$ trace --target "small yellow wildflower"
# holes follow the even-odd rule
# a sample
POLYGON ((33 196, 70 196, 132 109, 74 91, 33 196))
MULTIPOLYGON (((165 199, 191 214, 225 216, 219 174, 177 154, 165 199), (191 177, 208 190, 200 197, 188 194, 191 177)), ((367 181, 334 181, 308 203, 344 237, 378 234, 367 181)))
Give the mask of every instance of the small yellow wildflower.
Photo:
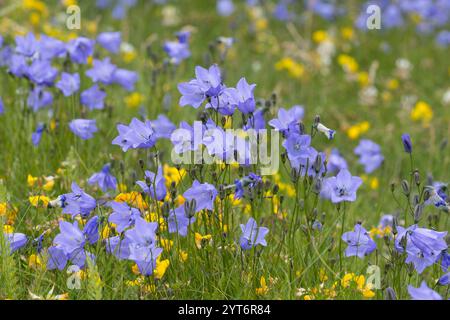
POLYGON ((209 234, 204 236, 198 233, 195 233, 195 243, 198 249, 202 249, 203 248, 211 242, 212 236, 209 234))
POLYGON ((388 89, 393 90, 394 90, 398 89, 399 85, 399 81, 396 79, 390 79, 388 80, 386 85, 388 89))
POLYGON ((144 96, 141 94, 137 92, 135 92, 125 97, 124 100, 125 103, 128 108, 136 108, 140 106, 143 102, 144 100, 144 96))
POLYGON ((179 257, 182 262, 183 262, 187 261, 188 257, 188 253, 185 251, 181 250, 179 254, 179 257))
POLYGON ((46 191, 51 191, 53 188, 55 184, 55 178, 52 176, 48 176, 50 177, 44 177, 45 183, 44 182, 43 189, 46 191))
POLYGON ((12 234, 14 231, 14 227, 10 225, 6 225, 6 223, 3 227, 3 232, 6 234, 12 234))
POLYGON ((161 261, 159 256, 156 262, 156 267, 153 274, 155 279, 162 279, 170 264, 170 262, 168 259, 162 260, 161 261))
POLYGON ((161 239, 160 242, 161 242, 161 246, 164 250, 169 251, 171 250, 169 249, 171 249, 173 245, 173 241, 171 240, 165 239, 161 239))
POLYGON ((175 167, 170 167, 169 165, 165 164, 163 168, 163 172, 166 182, 166 186, 169 187, 174 182, 176 186, 183 179, 186 173, 186 170, 181 168, 179 170, 175 167))
POLYGON ((349 73, 355 73, 358 71, 359 67, 359 66, 355 59, 352 57, 348 55, 344 54, 340 54, 338 57, 338 62, 344 70, 345 71, 349 73))
POLYGON ((28 266, 32 269, 41 269, 43 268, 43 264, 41 259, 39 255, 33 254, 29 256, 28 262, 28 266))
POLYGON ((46 208, 47 207, 49 202, 50 202, 50 198, 46 197, 48 196, 40 195, 36 195, 38 196, 30 196, 29 199, 30 204, 35 207, 39 207, 39 204, 42 204, 42 207, 46 208))
POLYGON ((432 109, 426 102, 422 101, 418 101, 415 106, 411 112, 411 119, 415 121, 422 121, 424 125, 428 124, 430 122, 433 117, 433 111, 432 109))
POLYGON ((264 276, 261 276, 260 281, 260 283, 261 287, 257 288, 256 289, 256 294, 260 296, 265 295, 268 293, 269 289, 266 283, 264 276))
POLYGON ((314 32, 312 36, 313 41, 317 43, 320 43, 328 39, 328 35, 326 31, 322 30, 318 30, 314 32))
POLYGON ((148 205, 144 200, 140 192, 133 191, 129 193, 120 193, 120 194, 116 196, 115 201, 118 202, 125 202, 130 205, 130 206, 139 208, 140 210, 144 210, 148 208, 148 205))
POLYGON ((353 39, 354 35, 354 30, 350 27, 344 27, 340 29, 341 35, 345 40, 349 40, 353 39))
POLYGON ((360 136, 368 131, 370 127, 370 123, 368 121, 364 121, 364 122, 359 123, 352 126, 347 129, 347 135, 350 139, 354 140, 359 138, 360 136))
POLYGON ((27 184, 29 187, 33 187, 38 180, 38 178, 36 177, 34 177, 30 174, 28 174, 27 179, 27 184))
POLYGON ((301 78, 304 74, 304 67, 302 64, 298 63, 291 58, 290 57, 287 57, 283 58, 275 64, 275 69, 278 70, 284 70, 288 71, 289 75, 295 78, 301 78))

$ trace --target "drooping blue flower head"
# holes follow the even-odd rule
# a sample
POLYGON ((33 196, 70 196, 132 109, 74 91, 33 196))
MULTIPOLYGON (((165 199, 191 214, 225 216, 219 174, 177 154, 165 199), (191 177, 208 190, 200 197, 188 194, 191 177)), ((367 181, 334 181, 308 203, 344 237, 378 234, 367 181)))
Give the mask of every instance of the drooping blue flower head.
POLYGON ((253 114, 253 116, 249 117, 247 121, 243 127, 243 130, 247 131, 251 129, 252 129, 258 132, 262 130, 266 129, 266 121, 264 115, 264 111, 262 108, 258 108, 253 114))
POLYGON ((206 183, 201 184, 199 181, 195 180, 190 189, 186 190, 183 196, 186 200, 186 201, 190 201, 195 200, 196 204, 195 213, 205 209, 213 211, 214 203, 215 199, 218 193, 216 189, 212 184, 206 183))
POLYGON ((448 248, 445 238, 448 232, 439 232, 432 230, 418 227, 417 225, 413 225, 406 229, 400 226, 397 227, 398 233, 395 239, 395 249, 401 253, 406 252, 407 254, 406 263, 413 263, 416 270, 419 274, 423 272, 425 268, 434 264, 440 259, 442 251, 448 248))
POLYGON ((32 134, 32 142, 34 146, 38 146, 41 140, 43 134, 45 130, 45 124, 41 123, 40 122, 37 126, 36 130, 32 134))
POLYGON ((143 122, 136 118, 133 118, 129 125, 118 124, 117 127, 119 134, 112 142, 112 144, 120 146, 125 153, 129 149, 145 148, 149 148, 153 147, 156 142, 156 137, 152 127, 151 121, 147 120, 148 121, 143 122))
POLYGON ((4 233, 4 235, 9 243, 10 247, 10 253, 12 253, 16 251, 25 246, 28 240, 27 239, 26 235, 21 233, 4 233))
POLYGON ((72 215, 74 217, 79 214, 83 217, 87 217, 96 207, 97 204, 95 199, 82 190, 74 181, 71 186, 72 192, 64 195, 64 202, 62 206, 63 208, 63 213, 72 215))
POLYGON ((197 109, 207 98, 216 97, 220 94, 223 89, 221 74, 219 67, 217 65, 213 65, 208 69, 198 66, 195 69, 196 78, 188 82, 178 84, 178 89, 182 95, 179 102, 180 106, 190 105, 197 109))
POLYGON ((113 210, 108 219, 109 222, 115 224, 117 232, 121 233, 126 229, 134 225, 135 221, 137 217, 141 217, 140 211, 138 209, 130 207, 127 203, 123 202, 115 202, 113 201, 108 203, 108 206, 112 208, 113 210))
POLYGON ((64 96, 66 97, 70 96, 76 92, 80 89, 80 77, 78 73, 71 74, 69 73, 63 72, 62 74, 61 72, 61 77, 60 81, 57 82, 55 86, 59 89, 60 89, 64 96))
POLYGON ((78 37, 78 38, 71 40, 67 45, 66 49, 69 54, 71 59, 74 63, 81 64, 86 64, 89 56, 93 55, 94 49, 95 41, 84 37, 78 37))
POLYGON ((71 223, 64 221, 60 221, 59 225, 60 229, 60 233, 55 238, 53 242, 54 245, 48 249, 49 255, 47 266, 48 270, 57 269, 62 270, 66 265, 68 261, 69 261, 81 268, 83 268, 85 264, 87 254, 93 260, 96 258, 85 250, 85 244, 94 244, 99 240, 98 223, 98 216, 93 216, 86 224, 82 231, 80 230, 77 221, 71 223))
POLYGON ((103 192, 107 192, 108 189, 115 190, 117 189, 117 180, 111 173, 110 174, 111 164, 107 163, 109 164, 104 165, 101 171, 92 175, 88 180, 88 184, 92 185, 96 184, 100 187, 103 192))
POLYGON ((135 87, 135 83, 136 83, 138 79, 138 75, 136 72, 124 69, 117 68, 113 74, 112 82, 119 85, 123 88, 128 91, 133 91, 135 87))
POLYGON ((266 243, 265 236, 269 233, 269 229, 265 227, 258 227, 256 222, 253 218, 249 218, 248 222, 245 225, 243 224, 240 225, 242 233, 240 240, 240 245, 243 250, 248 250, 258 245, 259 244, 263 246, 267 246, 267 241, 266 243))
POLYGON ((102 32, 104 33, 100 33, 97 37, 97 43, 105 49, 110 52, 114 54, 118 53, 120 49, 120 46, 122 41, 121 32, 102 32))
POLYGON ((90 110, 99 109, 103 109, 104 107, 104 100, 106 97, 106 93, 103 89, 102 91, 96 83, 95 85, 94 85, 90 88, 86 90, 81 93, 81 98, 80 100, 83 105, 87 106, 90 110))
POLYGON ((269 123, 270 126, 284 134, 289 131, 293 131, 299 133, 298 127, 298 123, 303 119, 304 113, 304 108, 301 106, 293 106, 291 109, 287 110, 281 107, 278 112, 278 118, 270 120, 269 123))
POLYGON ((411 139, 409 134, 403 134, 401 137, 404 149, 406 153, 412 153, 412 146, 411 139))
POLYGON ((256 104, 253 92, 257 84, 248 84, 245 78, 241 78, 238 82, 235 88, 230 88, 226 89, 231 101, 231 104, 236 105, 239 110, 244 114, 254 113, 256 104))
POLYGON ((65 43, 61 41, 51 37, 45 35, 41 35, 38 45, 38 53, 39 59, 44 60, 51 60, 57 58, 63 57, 66 53, 66 48, 65 43))
POLYGON ((359 145, 354 149, 354 153, 359 156, 359 163, 363 165, 366 173, 371 173, 375 170, 382 164, 384 160, 384 156, 382 155, 380 146, 372 141, 367 139, 361 139, 359 145))
POLYGON ((216 5, 217 13, 221 16, 227 17, 233 14, 235 8, 232 0, 217 0, 216 5))
POLYGON ((168 229, 169 233, 178 233, 179 235, 184 237, 187 236, 188 231, 188 227, 196 221, 195 217, 188 217, 186 213, 185 207, 186 206, 182 205, 176 209, 170 211, 168 218, 167 216, 167 221, 168 229))
POLYGON ((155 138, 156 139, 158 140, 163 138, 168 139, 170 139, 172 133, 176 128, 176 126, 163 114, 159 114, 156 120, 151 120, 151 126, 154 132, 155 138))
POLYGON ((344 233, 342 236, 342 240, 346 242, 348 246, 345 251, 345 256, 347 257, 354 256, 358 256, 359 258, 363 258, 373 252, 376 248, 376 243, 372 239, 367 231, 360 224, 356 224, 353 231, 344 233))
POLYGON ((109 86, 113 81, 113 75, 117 68, 118 67, 110 62, 110 58, 106 58, 101 60, 94 59, 93 64, 93 68, 86 71, 86 75, 94 82, 99 82, 109 86))
POLYGON ((128 241, 129 251, 129 255, 128 259, 132 260, 137 264, 141 274, 148 276, 152 274, 156 266, 156 260, 163 250, 160 248, 156 247, 156 232, 158 224, 154 222, 146 222, 143 218, 137 217, 135 221, 135 227, 125 232, 126 237, 128 241))
POLYGON ((166 52, 170 59, 170 62, 176 65, 180 64, 182 61, 190 57, 191 53, 189 48, 189 44, 187 42, 175 41, 167 41, 164 43, 163 50, 166 52))
POLYGON ((38 42, 35 37, 33 33, 29 32, 27 35, 23 36, 16 36, 15 38, 16 46, 15 50, 17 53, 22 55, 28 58, 31 58, 36 52, 38 48, 38 42))
POLYGON ((69 123, 69 127, 72 132, 79 137, 84 140, 86 140, 91 139, 94 135, 94 133, 98 131, 96 124, 96 120, 82 119, 74 119, 69 123))
POLYGON ((442 297, 436 292, 428 287, 425 281, 422 281, 421 285, 418 289, 410 285, 408 285, 408 291, 413 301, 414 300, 442 300, 442 297))
POLYGON ((136 184, 138 184, 144 192, 148 194, 153 198, 159 201, 163 201, 166 196, 167 192, 164 175, 163 176, 162 166, 159 166, 156 174, 150 171, 145 171, 145 175, 146 181, 137 181, 136 184))
POLYGON ((334 203, 338 203, 344 201, 352 202, 356 200, 356 193, 358 189, 362 183, 362 179, 356 176, 352 176, 350 172, 346 169, 342 169, 337 175, 336 177, 324 178, 322 185, 322 189, 320 195, 326 199, 330 199, 334 203))
POLYGON ((51 92, 44 90, 44 88, 40 86, 36 86, 29 94, 27 100, 27 106, 28 106, 35 112, 40 109, 49 106, 53 103, 53 96, 51 92))
POLYGON ((241 179, 236 179, 235 182, 235 193, 234 198, 237 199, 244 197, 245 189, 250 190, 254 189, 256 186, 262 183, 262 179, 259 175, 252 173, 248 174, 250 175, 244 177, 241 179))
POLYGON ((327 172, 331 173, 336 174, 343 169, 347 169, 348 167, 347 161, 345 159, 340 153, 338 149, 334 148, 331 152, 327 162, 327 172))
POLYGON ((48 86, 52 86, 58 74, 58 70, 52 67, 50 62, 47 60, 35 60, 28 68, 26 73, 29 79, 38 85, 48 86))

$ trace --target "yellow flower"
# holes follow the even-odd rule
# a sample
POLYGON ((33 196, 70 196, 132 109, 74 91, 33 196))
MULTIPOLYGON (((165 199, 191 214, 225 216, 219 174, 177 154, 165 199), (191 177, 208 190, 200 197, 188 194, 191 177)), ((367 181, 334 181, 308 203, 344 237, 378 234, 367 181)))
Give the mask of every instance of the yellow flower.
POLYGON ((386 85, 387 85, 387 88, 391 90, 396 90, 399 86, 399 81, 396 79, 389 79, 386 85))
POLYGON ((162 260, 161 261, 159 256, 156 262, 156 267, 153 274, 155 279, 162 279, 166 271, 170 264, 170 262, 168 259, 162 260))
POLYGON ((363 71, 359 72, 358 73, 358 80, 359 84, 363 87, 367 86, 369 83, 369 74, 367 72, 363 71))
POLYGON ((166 187, 170 187, 172 183, 175 183, 175 186, 183 179, 186 173, 186 170, 181 168, 179 170, 175 167, 170 167, 169 165, 165 164, 163 168, 163 172, 166 182, 166 187))
POLYGON ((314 32, 312 36, 313 41, 317 43, 320 43, 328 39, 328 35, 326 31, 322 30, 318 30, 314 32))
POLYGON ((66 6, 77 5, 77 1, 75 0, 63 0, 62 2, 64 6, 66 6))
POLYGON ((348 55, 344 54, 340 54, 338 57, 338 62, 344 70, 345 71, 351 73, 355 73, 358 71, 359 67, 359 66, 355 59, 352 57, 348 55))
POLYGON ((171 240, 165 239, 161 239, 160 242, 161 242, 161 246, 164 250, 169 251, 171 250, 169 249, 171 249, 173 245, 173 241, 171 240))
POLYGON ((305 300, 312 300, 315 298, 311 295, 306 295, 302 298, 305 300))
POLYGON ((261 287, 257 288, 256 289, 256 294, 262 296, 267 294, 269 290, 267 284, 266 286, 266 281, 263 275, 262 277, 261 275, 260 282, 261 287))
POLYGON ((140 272, 139 268, 137 264, 134 264, 131 269, 133 273, 133 274, 138 275, 140 274, 140 272))
POLYGON ((354 35, 354 30, 350 27, 344 27, 340 29, 341 35, 345 40, 349 40, 353 39, 354 35))
POLYGON ((102 230, 101 235, 102 239, 106 239, 110 237, 112 233, 112 230, 109 225, 105 225, 103 229, 102 230))
POLYGON ((12 234, 14 231, 14 227, 10 225, 6 225, 6 223, 3 227, 3 232, 6 234, 12 234))
POLYGON ((28 174, 27 179, 27 183, 29 187, 33 187, 37 181, 39 179, 36 177, 34 177, 30 174, 28 174))
POLYGON ((22 4, 24 9, 29 10, 34 10, 39 12, 44 15, 46 15, 48 14, 48 10, 44 2, 36 0, 23 0, 23 2, 22 4))
POLYGON ((352 126, 347 129, 347 135, 350 139, 354 140, 360 138, 358 137, 368 131, 370 127, 370 123, 368 121, 364 121, 364 122, 359 123, 352 126))
POLYGON ((258 31, 262 31, 266 29, 267 29, 268 23, 269 22, 265 19, 258 19, 255 24, 257 32, 258 31))
POLYGON ((275 69, 278 70, 284 70, 288 71, 289 75, 295 78, 301 78, 304 74, 304 67, 302 64, 295 62, 292 58, 288 57, 284 57, 286 58, 283 58, 275 64, 275 69))
POLYGON ((319 272, 319 280, 322 282, 324 282, 328 280, 328 276, 327 276, 325 271, 322 267, 319 272))
POLYGON ((209 244, 212 238, 213 237, 209 234, 204 236, 198 233, 195 233, 195 243, 198 249, 202 249, 204 247, 209 244))
POLYGON ((41 14, 40 14, 36 12, 32 12, 29 17, 29 21, 31 25, 35 26, 35 27, 40 25, 41 21, 41 14))
POLYGON ((43 268, 43 264, 41 258, 38 256, 40 255, 33 254, 29 256, 28 262, 28 266, 33 269, 41 269, 43 268))
POLYGON ((181 250, 179 254, 179 257, 182 262, 183 262, 187 261, 188 257, 188 253, 185 251, 181 250))
POLYGON ((30 204, 35 207, 39 207, 40 202, 42 205, 42 207, 47 207, 50 200, 51 199, 46 196, 42 195, 37 195, 39 196, 30 196, 29 199, 30 204))
POLYGON ((371 179, 370 184, 370 188, 374 190, 378 189, 379 185, 379 181, 377 177, 375 177, 371 179))
POLYGON ((140 192, 133 191, 129 193, 120 193, 120 194, 116 196, 115 201, 118 202, 125 202, 131 206, 136 207, 143 211, 144 210, 148 208, 147 204, 144 200, 140 192))
POLYGON ((47 182, 43 185, 43 189, 46 191, 51 191, 53 189, 55 182, 55 178, 52 176, 48 176, 50 177, 44 177, 44 180, 47 182))
POLYGON ((366 287, 361 290, 362 295, 366 298, 371 298, 375 296, 375 292, 371 290, 371 286, 369 285, 366 286, 366 287))
POLYGON ((411 119, 415 121, 422 121, 424 125, 428 124, 431 120, 433 117, 433 111, 431 107, 425 102, 421 101, 418 101, 415 106, 411 112, 411 119))
POLYGON ((346 273, 342 279, 341 278, 341 283, 342 287, 346 288, 350 286, 350 283, 353 279, 355 275, 353 274, 355 273, 347 273, 347 275, 346 273))
POLYGON ((144 96, 141 94, 137 92, 135 92, 129 95, 124 98, 124 101, 128 108, 135 108, 139 107, 142 104, 144 100, 144 96))

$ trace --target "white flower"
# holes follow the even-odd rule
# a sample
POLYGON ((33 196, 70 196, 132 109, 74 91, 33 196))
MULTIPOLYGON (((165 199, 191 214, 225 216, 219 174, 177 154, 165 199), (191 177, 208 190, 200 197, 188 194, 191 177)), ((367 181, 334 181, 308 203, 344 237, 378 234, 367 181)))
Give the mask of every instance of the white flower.
POLYGON ((335 134, 335 130, 330 129, 323 125, 324 124, 319 123, 317 126, 317 130, 320 132, 324 133, 326 137, 330 140, 333 139, 333 138, 335 134))

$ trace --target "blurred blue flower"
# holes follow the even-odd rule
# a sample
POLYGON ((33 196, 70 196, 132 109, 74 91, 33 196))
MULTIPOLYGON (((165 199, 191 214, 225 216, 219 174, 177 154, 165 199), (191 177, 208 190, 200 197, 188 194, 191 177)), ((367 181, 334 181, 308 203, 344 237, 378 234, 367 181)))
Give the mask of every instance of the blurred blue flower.
POLYGON ((145 181, 137 181, 136 184, 138 184, 145 193, 149 194, 153 198, 159 201, 163 201, 166 196, 167 192, 165 181, 166 181, 163 174, 162 168, 160 165, 158 168, 157 174, 147 170, 145 172, 145 181))
POLYGON ((408 285, 408 291, 413 301, 414 300, 442 300, 442 297, 436 292, 428 287, 425 281, 422 281, 421 286, 417 288, 412 287, 414 286, 408 285))
POLYGON ((214 203, 215 199, 218 193, 216 189, 212 184, 206 183, 201 184, 198 180, 195 180, 190 188, 184 192, 183 196, 188 202, 194 200, 195 200, 196 204, 195 213, 205 209, 213 211, 214 203))
POLYGON ((347 169, 348 167, 347 161, 343 158, 338 149, 334 148, 331 152, 328 158, 327 165, 327 172, 331 173, 336 174, 343 169, 347 169))
POLYGON ((284 134, 289 131, 293 131, 298 133, 298 126, 299 122, 303 119, 304 113, 304 107, 295 105, 291 109, 287 110, 281 107, 278 112, 278 118, 270 120, 269 125, 276 129, 284 134))
POLYGON ((120 46, 122 41, 121 32, 103 32, 98 35, 96 40, 98 44, 108 51, 114 54, 118 53, 120 49, 120 46))
POLYGON ((103 192, 107 192, 108 189, 115 190, 117 189, 117 180, 114 176, 110 174, 111 164, 107 163, 109 164, 104 165, 101 171, 92 175, 89 179, 88 182, 89 185, 93 185, 96 184, 100 187, 103 192))
POLYGON ((110 62, 110 58, 109 57, 102 60, 93 59, 93 68, 86 71, 86 76, 92 79, 93 82, 100 82, 107 85, 111 84, 113 81, 113 75, 117 67, 110 62))
POLYGON ((36 86, 29 94, 27 100, 27 105, 35 112, 40 109, 50 105, 53 103, 53 96, 51 92, 47 91, 45 91, 43 87, 39 86, 36 86))
POLYGON ((347 201, 352 202, 356 200, 356 193, 358 189, 362 183, 362 179, 356 176, 352 176, 350 172, 346 169, 342 169, 337 175, 336 177, 325 178, 323 181, 322 188, 320 195, 324 198, 329 199, 334 203, 338 203, 343 201, 347 201))
POLYGON ((38 146, 41 140, 43 132, 45 131, 45 124, 41 123, 40 122, 37 126, 36 130, 32 134, 32 142, 34 146, 38 146))
POLYGON ((342 240, 346 242, 348 246, 345 251, 345 256, 347 257, 354 256, 358 256, 359 258, 363 258, 373 252, 376 248, 376 244, 371 238, 368 232, 358 223, 354 226, 354 231, 350 232, 347 232, 342 235, 342 240))
POLYGON ((12 253, 25 246, 28 240, 27 239, 26 235, 21 233, 4 233, 4 235, 9 243, 10 249, 10 253, 12 253))
POLYGON ((138 74, 135 72, 124 69, 117 68, 113 74, 112 77, 112 82, 121 86, 126 90, 129 91, 133 91, 136 83, 138 79, 138 74))
POLYGON ((384 160, 384 156, 382 155, 380 146, 372 141, 367 139, 361 139, 359 145, 354 149, 354 153, 359 156, 359 163, 363 165, 366 173, 371 173, 375 170, 382 164, 384 160))
POLYGON ((141 121, 136 118, 133 118, 129 125, 118 124, 117 127, 119 134, 112 142, 113 145, 119 145, 125 153, 128 149, 145 148, 149 148, 153 147, 156 141, 156 137, 149 120, 145 121, 145 123, 141 121))
POLYGON ((55 84, 56 88, 60 89, 64 96, 67 97, 78 91, 80 88, 80 77, 78 73, 71 74, 69 73, 65 72, 61 73, 61 79, 55 84))
POLYGON ((23 36, 16 36, 15 39, 16 46, 15 50, 17 53, 29 58, 31 58, 36 52, 38 48, 38 42, 32 32, 29 32, 27 35, 23 36))
POLYGON ((99 88, 99 87, 96 83, 95 85, 81 93, 81 98, 80 100, 83 105, 87 106, 90 110, 97 109, 103 109, 104 107, 104 100, 106 97, 106 92, 99 88))
POLYGON ((242 233, 240 240, 240 245, 243 250, 248 250, 258 245, 259 244, 263 246, 267 246, 267 241, 266 243, 265 236, 269 233, 269 229, 265 227, 258 227, 256 222, 253 218, 249 218, 248 222, 245 225, 243 224, 240 225, 242 233))
POLYGON ((79 214, 83 217, 87 217, 96 207, 97 204, 95 199, 78 186, 74 181, 71 186, 72 192, 67 194, 63 194, 63 201, 62 206, 64 214, 69 214, 73 217, 79 214))
POLYGON ((84 37, 79 37, 72 40, 67 44, 66 49, 69 54, 71 59, 74 63, 81 64, 86 64, 89 56, 93 55, 94 49, 95 41, 84 37))
POLYGON ((437 262, 440 258, 442 251, 448 248, 445 238, 448 232, 439 232, 432 230, 418 227, 417 225, 413 225, 406 229, 400 226, 397 227, 398 233, 395 239, 395 249, 401 253, 406 252, 407 254, 406 263, 413 263, 416 270, 419 274, 423 272, 425 268, 432 265, 437 262))
POLYGON ((69 127, 72 132, 79 137, 84 140, 86 140, 91 139, 94 135, 94 133, 98 131, 96 124, 96 120, 84 119, 74 119, 69 123, 69 127))
POLYGON ((140 212, 138 209, 130 207, 127 203, 123 202, 118 202, 112 201, 108 203, 108 206, 112 208, 113 212, 109 215, 108 220, 111 223, 116 225, 117 232, 121 233, 126 229, 134 225, 136 218, 141 216, 140 212))

